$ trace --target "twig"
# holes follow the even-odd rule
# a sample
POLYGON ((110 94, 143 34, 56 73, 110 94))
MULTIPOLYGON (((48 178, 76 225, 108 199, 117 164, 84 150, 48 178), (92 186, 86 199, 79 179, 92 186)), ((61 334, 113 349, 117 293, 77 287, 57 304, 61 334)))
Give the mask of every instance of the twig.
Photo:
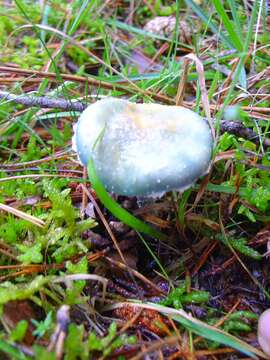
MULTIPOLYGON (((260 142, 259 135, 257 134, 252 130, 244 126, 241 122, 235 121, 227 121, 223 120, 220 125, 221 127, 221 131, 222 133, 227 132, 235 135, 252 141, 259 145, 260 142)), ((263 144, 266 146, 270 146, 270 139, 264 139, 263 144)))
POLYGON ((33 106, 37 106, 43 108, 57 108, 62 109, 68 111, 77 111, 82 112, 87 106, 88 105, 78 101, 74 102, 70 100, 59 99, 55 99, 43 96, 45 97, 39 97, 30 95, 23 96, 17 95, 2 91, 0 91, 0 99, 2 99, 10 101, 30 107, 33 106))
MULTIPOLYGON (((43 108, 57 108, 68 111, 76 111, 81 112, 89 105, 83 102, 75 101, 75 102, 62 99, 55 99, 49 98, 45 96, 41 97, 24 95, 17 95, 2 91, 0 91, 0 99, 4 99, 30 107, 33 106, 37 106, 43 108)), ((259 135, 252 130, 246 127, 239 121, 227 121, 223 120, 220 125, 222 133, 227 132, 244 138, 252 141, 256 143, 256 144, 260 143, 259 139, 259 135)), ((270 146, 270 139, 265 139, 262 143, 266 146, 270 146)))

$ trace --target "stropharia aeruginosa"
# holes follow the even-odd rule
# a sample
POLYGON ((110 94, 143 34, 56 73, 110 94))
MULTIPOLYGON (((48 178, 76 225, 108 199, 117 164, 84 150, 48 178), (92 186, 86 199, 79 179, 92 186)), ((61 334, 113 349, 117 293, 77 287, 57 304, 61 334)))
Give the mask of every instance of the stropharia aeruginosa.
POLYGON ((154 104, 136 104, 126 100, 114 98, 105 98, 87 107, 80 117, 75 127, 75 133, 73 139, 73 147, 77 152, 79 158, 83 165, 87 166, 89 159, 93 159, 97 175, 108 191, 121 195, 134 196, 159 196, 170 190, 176 190, 183 191, 192 185, 199 177, 207 172, 211 159, 213 140, 210 128, 206 121, 196 113, 183 107, 154 104))

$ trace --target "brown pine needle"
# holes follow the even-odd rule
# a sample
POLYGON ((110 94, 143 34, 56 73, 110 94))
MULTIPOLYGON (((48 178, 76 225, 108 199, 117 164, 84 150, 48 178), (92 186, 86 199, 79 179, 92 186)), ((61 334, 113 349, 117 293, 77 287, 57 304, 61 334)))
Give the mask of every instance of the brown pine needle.
POLYGON ((18 217, 28 221, 37 226, 43 228, 45 224, 46 223, 42 220, 29 214, 22 211, 14 208, 10 206, 0 203, 0 209, 7 212, 12 214, 18 217))

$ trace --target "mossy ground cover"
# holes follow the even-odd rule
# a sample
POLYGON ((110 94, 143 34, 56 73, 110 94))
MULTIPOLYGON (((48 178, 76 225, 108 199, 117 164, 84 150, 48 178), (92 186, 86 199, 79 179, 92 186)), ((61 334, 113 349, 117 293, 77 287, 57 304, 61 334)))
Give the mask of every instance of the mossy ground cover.
POLYGON ((269 87, 269 9, 266 1, 215 0, 211 1, 123 1, 34 1, 16 0, 0 2, 0 282, 0 357, 4 359, 148 359, 181 359, 225 359, 261 356, 256 334, 258 316, 270 305, 269 262, 268 258, 270 226, 269 87), (216 135, 213 163, 209 174, 184 193, 171 192, 156 201, 145 202, 140 199, 109 195, 90 168, 90 183, 86 169, 82 168, 71 148, 72 127, 81 112, 68 109, 9 101, 5 93, 46 98, 47 104, 56 99, 69 102, 91 103, 104 96, 122 97, 138 102, 176 103, 190 108, 204 116, 211 116, 216 135))

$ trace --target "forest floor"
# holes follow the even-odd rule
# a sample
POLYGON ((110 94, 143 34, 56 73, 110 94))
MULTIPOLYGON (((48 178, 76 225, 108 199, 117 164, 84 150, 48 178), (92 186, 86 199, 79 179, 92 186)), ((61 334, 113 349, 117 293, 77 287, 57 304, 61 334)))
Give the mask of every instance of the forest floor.
POLYGON ((262 352, 257 339, 257 325, 260 314, 270 306, 269 252, 270 246, 270 187, 269 124, 270 24, 269 5, 263 0, 164 1, 158 0, 87 0, 51 1, 0 0, 0 306, 0 359, 74 360, 79 359, 230 359, 269 358, 262 352), (73 128, 83 108, 107 96, 128 99, 133 102, 185 106, 212 121, 215 129, 215 145, 210 172, 184 193, 173 191, 153 201, 141 201, 134 197, 110 195, 104 191, 97 191, 99 183, 90 182, 86 169, 82 167, 71 147, 73 128))

